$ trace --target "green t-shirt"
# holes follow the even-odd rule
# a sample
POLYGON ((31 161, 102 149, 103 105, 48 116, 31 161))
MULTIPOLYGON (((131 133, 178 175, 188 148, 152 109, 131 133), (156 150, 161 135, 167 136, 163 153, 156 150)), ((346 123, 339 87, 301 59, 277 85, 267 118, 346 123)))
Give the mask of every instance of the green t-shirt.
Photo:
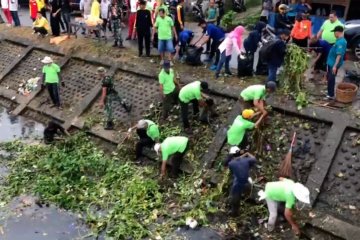
POLYGON ((235 146, 238 146, 242 141, 244 136, 247 129, 253 129, 255 126, 256 125, 252 122, 243 118, 242 116, 237 116, 239 117, 236 117, 233 123, 230 128, 227 132, 227 140, 228 144, 235 146))
POLYGON ((167 137, 163 142, 161 145, 162 159, 163 161, 167 161, 171 155, 177 153, 177 152, 182 153, 184 152, 186 148, 188 143, 188 139, 187 137, 177 136, 175 137, 167 137))
POLYGON ((334 34, 333 29, 337 26, 343 26, 343 24, 338 20, 337 20, 333 23, 330 22, 330 20, 326 20, 323 24, 321 28, 321 30, 323 30, 321 38, 331 44, 333 44, 336 42, 336 38, 334 34))
POLYGON ((294 185, 294 181, 293 181, 289 179, 283 179, 285 180, 274 182, 268 182, 265 187, 265 193, 267 198, 274 201, 285 202, 285 207, 291 209, 294 205, 296 200, 295 196, 292 191, 292 186, 294 185))
POLYGON ((170 69, 169 74, 165 72, 164 68, 160 73, 159 76, 159 83, 163 85, 163 93, 165 94, 169 94, 173 92, 175 88, 174 77, 174 73, 173 69, 170 69))
POLYGON ((165 16, 164 18, 160 17, 157 17, 155 25, 157 29, 158 35, 158 39, 161 40, 171 40, 172 38, 172 27, 174 26, 174 22, 173 21, 169 16, 165 16))
POLYGON ((179 99, 184 103, 188 103, 193 100, 195 99, 200 100, 201 98, 201 83, 200 81, 197 81, 190 83, 185 86, 180 90, 179 95, 179 99))
POLYGON ((146 132, 149 137, 153 140, 154 140, 154 141, 160 137, 160 134, 158 125, 153 122, 154 121, 148 120, 144 120, 146 121, 148 125, 147 130, 147 132, 146 132))
POLYGON ((45 83, 57 83, 59 82, 59 78, 60 68, 57 64, 53 63, 51 65, 47 65, 43 66, 42 73, 46 74, 45 75, 45 83))
POLYGON ((251 85, 243 90, 240 94, 241 97, 246 101, 252 100, 256 100, 265 99, 266 95, 266 89, 265 85, 251 85))

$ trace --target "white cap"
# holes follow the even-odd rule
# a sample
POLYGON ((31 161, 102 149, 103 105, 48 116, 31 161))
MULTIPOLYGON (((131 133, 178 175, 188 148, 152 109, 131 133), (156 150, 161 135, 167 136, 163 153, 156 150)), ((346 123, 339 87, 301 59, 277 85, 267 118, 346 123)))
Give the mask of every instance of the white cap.
POLYGON ((161 144, 160 143, 156 143, 154 147, 155 152, 156 152, 158 155, 160 150, 161 144))
POLYGON ((51 57, 47 56, 45 56, 43 60, 41 60, 42 63, 47 64, 53 63, 53 61, 51 57))
POLYGON ((302 184, 300 183, 295 183, 293 186, 292 191, 296 198, 298 200, 304 203, 309 204, 310 204, 310 194, 309 189, 302 184))
POLYGON ((230 148, 229 154, 234 154, 240 151, 240 149, 236 146, 234 146, 230 148))
POLYGON ((139 130, 140 129, 146 128, 147 124, 148 123, 144 120, 139 120, 136 126, 139 130))

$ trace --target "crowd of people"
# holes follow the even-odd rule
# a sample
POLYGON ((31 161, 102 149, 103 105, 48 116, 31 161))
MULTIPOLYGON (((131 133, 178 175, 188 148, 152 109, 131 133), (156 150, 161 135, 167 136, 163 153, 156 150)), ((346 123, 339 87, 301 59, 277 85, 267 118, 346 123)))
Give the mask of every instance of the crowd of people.
MULTIPOLYGON (((237 216, 241 197, 247 185, 252 183, 249 172, 256 163, 256 157, 249 153, 250 145, 246 132, 259 127, 268 115, 265 98, 276 90, 278 83, 277 78, 278 70, 284 62, 287 45, 290 41, 307 51, 316 51, 316 58, 313 66, 314 70, 325 72, 328 85, 327 99, 334 99, 335 79, 339 68, 342 66, 346 49, 346 41, 343 36, 344 26, 337 18, 336 13, 332 11, 317 34, 312 33, 312 24, 308 16, 311 6, 304 0, 283 4, 288 1, 264 1, 261 17, 246 39, 244 39, 245 27, 237 26, 228 35, 218 23, 224 13, 222 0, 216 3, 211 0, 204 19, 200 20, 198 24, 203 34, 193 45, 198 48, 204 48, 209 55, 205 62, 210 63, 210 69, 215 71, 215 78, 219 77, 225 64, 225 75, 232 75, 229 64, 232 56, 237 55, 238 59, 251 58, 260 50, 259 44, 271 11, 276 11, 275 26, 276 38, 268 44, 268 50, 265 56, 260 54, 260 61, 266 62, 268 69, 268 78, 264 84, 252 85, 242 90, 238 95, 242 110, 227 130, 227 142, 230 152, 224 163, 233 175, 233 185, 230 191, 232 214, 237 216)), ((124 20, 124 5, 128 6, 128 35, 126 40, 138 40, 138 56, 151 56, 151 41, 157 42, 156 46, 161 58, 161 69, 158 76, 159 84, 159 92, 162 96, 162 108, 161 122, 166 121, 175 104, 180 104, 180 116, 185 134, 180 136, 171 136, 160 142, 161 125, 149 119, 140 119, 135 126, 128 129, 128 137, 136 130, 139 139, 135 148, 134 161, 143 162, 143 149, 147 147, 154 150, 162 159, 161 177, 165 177, 167 165, 171 160, 172 175, 177 176, 184 157, 191 144, 192 126, 189 116, 189 105, 191 104, 193 117, 204 123, 209 123, 209 119, 218 117, 214 107, 216 103, 209 93, 209 83, 205 81, 196 81, 183 85, 176 76, 173 62, 175 57, 182 59, 186 56, 186 50, 194 38, 194 32, 187 28, 184 10, 184 0, 180 0, 168 6, 162 1, 129 0, 126 3, 120 0, 81 0, 80 7, 85 19, 102 19, 102 31, 112 31, 114 38, 114 47, 124 48, 121 33, 124 20)), ((296 183, 287 176, 280 176, 279 181, 267 183, 264 191, 260 192, 261 198, 265 199, 270 213, 268 224, 269 232, 274 229, 280 204, 285 203, 284 215, 296 234, 301 233, 291 214, 296 200, 310 204, 309 190, 300 183, 296 183)), ((30 16, 33 21, 34 33, 45 36, 51 31, 54 36, 60 36, 60 27, 66 32, 71 32, 69 0, 53 0, 46 3, 42 0, 30 0, 30 16), (50 10, 50 25, 47 19, 46 10, 50 10)), ((113 108, 117 101, 128 114, 132 111, 132 104, 123 99, 117 91, 112 76, 108 75, 105 68, 101 67, 96 70, 102 85, 99 107, 105 109, 106 117, 104 130, 114 130, 113 108)), ((61 68, 49 57, 42 59, 43 65, 42 87, 47 88, 53 106, 61 110, 59 87, 63 85, 61 77, 61 68)), ((57 131, 65 132, 58 124, 51 122, 45 131, 46 143, 51 143, 57 131)), ((18 0, 2 0, 2 6, 8 23, 11 15, 17 25, 12 9, 8 4, 18 0)))

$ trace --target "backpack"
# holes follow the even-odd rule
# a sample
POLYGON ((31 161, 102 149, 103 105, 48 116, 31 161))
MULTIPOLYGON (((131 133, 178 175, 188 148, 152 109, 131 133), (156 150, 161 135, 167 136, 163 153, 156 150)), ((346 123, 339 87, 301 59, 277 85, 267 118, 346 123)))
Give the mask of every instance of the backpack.
POLYGON ((186 49, 186 56, 185 61, 188 65, 197 66, 202 65, 201 59, 201 55, 203 51, 203 48, 201 47, 199 48, 195 46, 188 46, 186 49))
POLYGON ((274 47, 278 41, 282 41, 277 39, 276 40, 272 40, 266 43, 260 48, 259 55, 260 60, 265 63, 269 61, 272 51, 274 48, 274 47))

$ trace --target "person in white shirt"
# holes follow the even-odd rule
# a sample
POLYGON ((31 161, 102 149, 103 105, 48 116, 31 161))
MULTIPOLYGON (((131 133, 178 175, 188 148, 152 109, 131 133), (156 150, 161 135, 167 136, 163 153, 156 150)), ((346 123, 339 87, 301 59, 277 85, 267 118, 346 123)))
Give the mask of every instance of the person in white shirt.
MULTIPOLYGON (((109 11, 109 7, 111 3, 111 1, 109 0, 101 0, 101 5, 100 3, 101 11, 101 18, 103 21, 103 28, 105 32, 106 30, 107 25, 108 27, 109 11)), ((111 32, 111 24, 109 24, 109 29, 111 32)))
POLYGON ((9 8, 12 18, 14 22, 15 27, 17 27, 21 26, 20 21, 18 14, 18 0, 9 0, 9 8))

